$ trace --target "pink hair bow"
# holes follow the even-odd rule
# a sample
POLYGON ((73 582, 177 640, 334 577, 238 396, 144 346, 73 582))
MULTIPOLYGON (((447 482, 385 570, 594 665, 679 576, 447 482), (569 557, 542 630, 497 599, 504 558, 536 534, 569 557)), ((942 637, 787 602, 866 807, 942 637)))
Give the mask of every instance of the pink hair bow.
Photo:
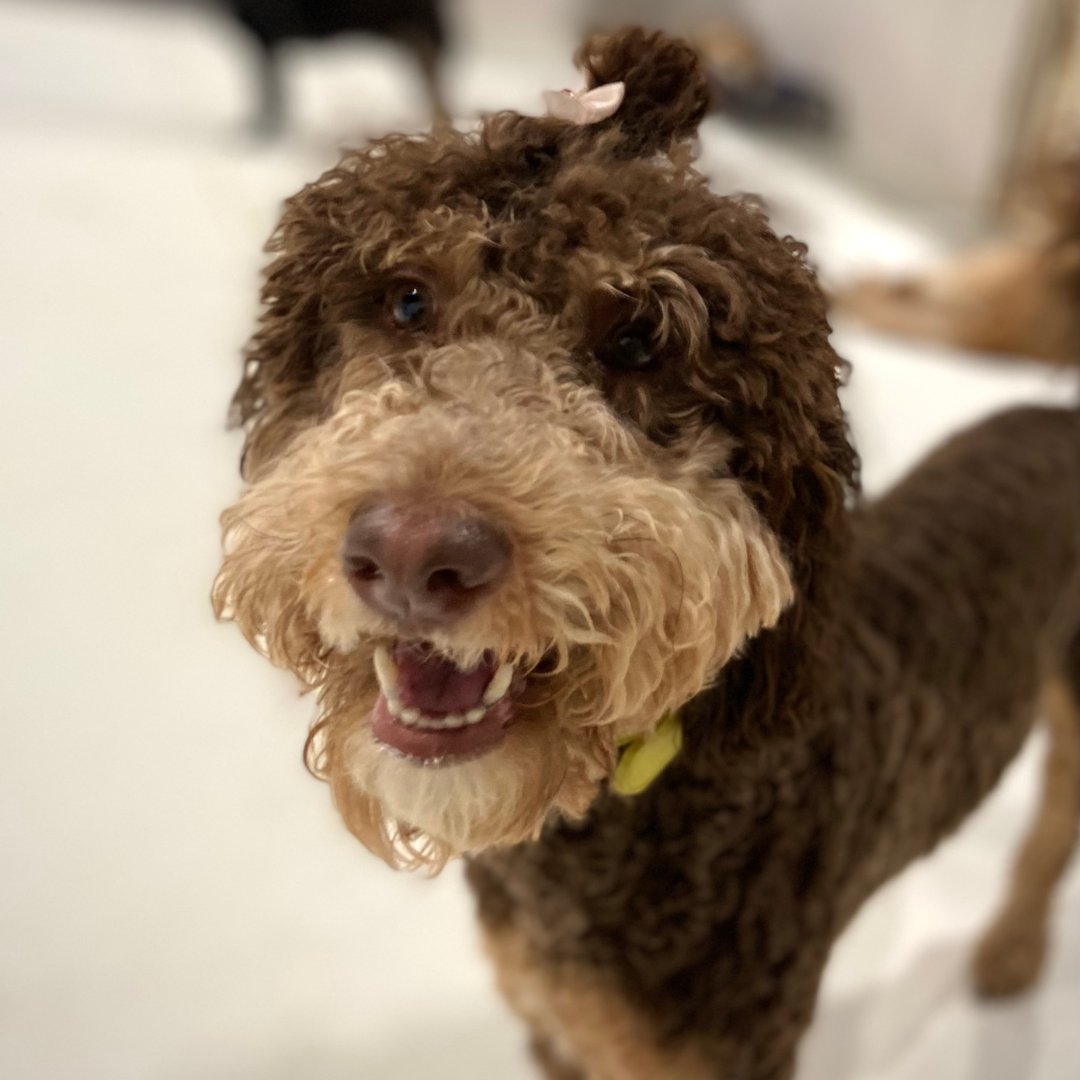
POLYGON ((571 123, 583 125, 593 124, 612 116, 622 103, 625 92, 625 85, 622 81, 599 86, 592 89, 551 91, 544 91, 543 96, 548 115, 571 123))

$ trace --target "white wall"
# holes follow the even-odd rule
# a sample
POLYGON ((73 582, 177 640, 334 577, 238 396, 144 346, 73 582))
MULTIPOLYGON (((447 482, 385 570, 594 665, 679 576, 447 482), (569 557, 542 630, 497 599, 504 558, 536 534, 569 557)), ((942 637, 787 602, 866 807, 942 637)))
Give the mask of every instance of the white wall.
POLYGON ((757 32, 772 57, 789 71, 804 74, 831 90, 842 112, 846 141, 841 150, 845 165, 880 188, 909 200, 942 203, 970 212, 991 201, 1000 165, 1012 132, 1014 100, 1028 52, 1032 22, 1047 0, 667 0, 595 0, 588 6, 590 15, 608 23, 642 21, 685 32, 710 20, 734 16, 757 32))
POLYGON ((813 0, 741 0, 742 14, 763 36, 776 58, 829 84, 844 108, 850 164, 858 171, 895 191, 968 205, 990 199, 1011 131, 1013 101, 1027 54, 1029 33, 1038 0, 813 0))

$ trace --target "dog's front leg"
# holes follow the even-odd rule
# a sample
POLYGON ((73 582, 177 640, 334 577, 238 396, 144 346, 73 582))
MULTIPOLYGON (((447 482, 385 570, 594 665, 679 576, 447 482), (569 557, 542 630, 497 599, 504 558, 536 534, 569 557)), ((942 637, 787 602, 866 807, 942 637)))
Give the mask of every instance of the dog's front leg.
POLYGON ((525 935, 511 926, 484 932, 486 951, 495 964, 498 987, 512 1008, 530 1027, 533 1057, 550 1080, 715 1080, 724 1073, 704 1048, 687 1041, 672 1044, 661 1041, 648 1014, 622 996, 613 982, 606 980, 600 972, 588 972, 574 964, 553 962, 530 944, 525 935))

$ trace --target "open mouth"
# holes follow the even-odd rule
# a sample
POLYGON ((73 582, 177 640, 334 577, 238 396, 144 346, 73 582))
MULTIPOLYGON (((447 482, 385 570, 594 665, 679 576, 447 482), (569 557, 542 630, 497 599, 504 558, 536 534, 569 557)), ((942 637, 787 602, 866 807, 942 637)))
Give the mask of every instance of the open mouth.
POLYGON ((502 743, 514 717, 510 692, 517 680, 514 666, 487 657, 472 669, 463 669, 425 644, 397 643, 378 646, 372 658, 381 691, 372 712, 372 734, 379 743, 406 757, 428 765, 455 762, 484 755, 502 743))

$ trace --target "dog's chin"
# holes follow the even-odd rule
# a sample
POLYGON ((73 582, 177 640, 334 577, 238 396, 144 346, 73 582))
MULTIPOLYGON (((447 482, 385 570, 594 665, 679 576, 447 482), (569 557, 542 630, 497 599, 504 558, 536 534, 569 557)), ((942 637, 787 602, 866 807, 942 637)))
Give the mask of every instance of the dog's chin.
POLYGON ((429 737, 409 731, 383 731, 377 721, 354 732, 346 747, 351 784, 365 795, 369 810, 380 821, 380 834, 410 839, 410 847, 417 848, 416 838, 423 835, 439 853, 439 860, 534 838, 551 811, 566 800, 568 785, 576 788, 582 811, 595 793, 595 784, 587 796, 571 781, 574 773, 564 741, 556 736, 555 725, 534 714, 497 729, 498 715, 491 717, 492 732, 464 736, 470 747, 444 741, 460 736, 439 733, 429 737))

